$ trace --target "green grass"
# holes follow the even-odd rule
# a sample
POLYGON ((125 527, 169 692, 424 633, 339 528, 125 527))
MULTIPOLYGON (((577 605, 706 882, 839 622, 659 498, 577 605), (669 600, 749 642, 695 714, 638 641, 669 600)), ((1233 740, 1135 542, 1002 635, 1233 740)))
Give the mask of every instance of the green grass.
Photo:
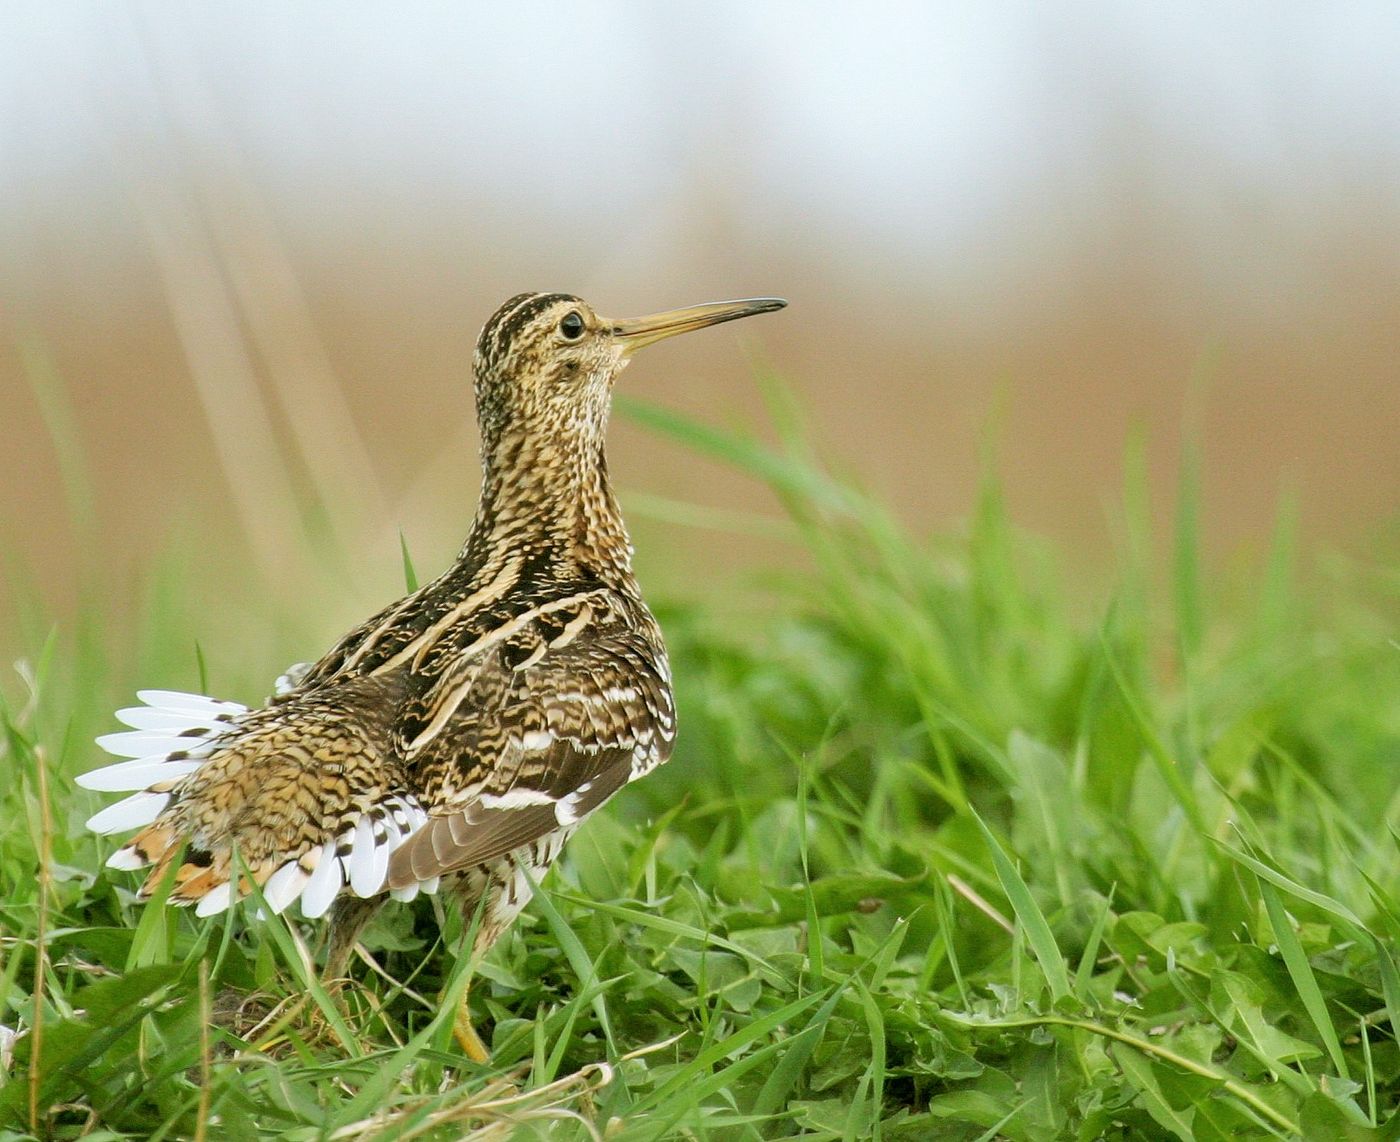
POLYGON ((1400 858, 1400 650, 1394 640, 1396 573, 1330 559, 1298 586, 1296 543, 1286 509, 1267 553, 1228 577, 1203 572, 1190 465, 1170 544, 1151 536, 1138 452, 1130 449, 1114 590, 1090 609, 1057 579, 1053 552, 1010 527, 996 482, 987 479, 964 537, 915 540, 877 503, 823 473, 780 405, 777 449, 633 404, 631 417, 765 480, 781 498, 809 568, 742 591, 743 604, 720 615, 688 599, 658 600, 678 683, 683 732, 673 763, 620 797, 579 834, 544 891, 471 982, 474 1006, 492 1030, 493 1068, 466 1065, 453 1048, 443 1000, 469 982, 456 954, 463 925, 429 899, 389 910, 366 939, 379 970, 364 965, 344 1011, 315 982, 315 931, 292 921, 208 920, 133 904, 131 875, 98 871, 109 847, 81 829, 98 800, 70 780, 98 759, 89 743, 138 684, 199 686, 202 672, 249 682, 219 689, 252 700, 285 661, 224 663, 212 644, 197 658, 178 619, 200 600, 174 563, 155 574, 133 654, 102 639, 100 606, 76 630, 31 646, 25 674, 4 684, 0 874, 0 1023, 21 1031, 0 1074, 0 1124, 18 1138, 453 1138, 494 1124, 502 1137, 913 1139, 1395 1137, 1400 1096, 1400 858))

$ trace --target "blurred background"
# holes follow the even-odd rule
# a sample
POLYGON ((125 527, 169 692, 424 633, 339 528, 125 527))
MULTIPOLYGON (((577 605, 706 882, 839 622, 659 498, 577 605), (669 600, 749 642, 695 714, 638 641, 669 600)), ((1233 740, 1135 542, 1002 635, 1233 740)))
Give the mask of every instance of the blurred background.
MULTIPOLYGON (((969 513, 991 424, 1014 518, 1060 542, 1088 581, 1111 553, 1126 439, 1141 430, 1155 511, 1169 521, 1185 433, 1200 443, 1208 550, 1216 561, 1265 543, 1283 489, 1297 493, 1304 535, 1364 554, 1395 524, 1400 478, 1400 19, 1393 4, 747 4, 6 4, 0 15, 0 489, 1 631, 10 631, 21 596, 60 622, 86 598, 117 614, 149 595, 151 562, 169 551, 213 590, 303 597, 306 534, 343 559, 331 602, 312 604, 332 633, 401 584, 398 533, 428 574, 450 557, 469 522, 478 485, 468 366, 477 329, 501 300, 524 289, 577 291, 610 316, 757 293, 788 297, 787 312, 658 345, 628 370, 621 388, 711 422, 764 428, 759 370, 784 377, 809 415, 818 448, 926 532, 955 529, 969 513)), ((610 450, 649 584, 697 592, 782 551, 747 532, 773 506, 754 484, 619 419, 610 450)))

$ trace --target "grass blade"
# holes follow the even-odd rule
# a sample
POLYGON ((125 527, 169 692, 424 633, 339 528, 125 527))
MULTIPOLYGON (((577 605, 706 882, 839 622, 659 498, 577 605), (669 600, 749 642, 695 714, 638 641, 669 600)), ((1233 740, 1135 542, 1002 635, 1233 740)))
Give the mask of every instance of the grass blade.
POLYGON ((1259 880, 1259 887, 1277 944, 1295 988, 1339 1076, 1348 1078, 1348 1072, 1339 1041, 1313 970, 1289 919, 1276 887, 1266 880, 1259 880))
POLYGON ((981 832, 990 853, 997 876, 1025 933, 1031 948, 1045 975, 1053 1000, 1058 1001, 1072 993, 1065 963, 1048 923, 1025 882, 980 815, 969 810, 981 832))

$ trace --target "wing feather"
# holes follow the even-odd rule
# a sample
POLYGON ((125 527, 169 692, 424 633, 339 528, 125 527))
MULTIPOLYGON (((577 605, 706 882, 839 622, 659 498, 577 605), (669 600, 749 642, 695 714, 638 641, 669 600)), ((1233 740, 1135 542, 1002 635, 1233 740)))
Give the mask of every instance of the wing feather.
POLYGON ((598 807, 627 782, 632 766, 631 750, 610 751, 613 762, 590 782, 587 790, 565 794, 542 803, 513 807, 487 807, 479 800, 461 810, 430 817, 427 823, 390 857, 387 884, 395 889, 457 870, 489 863, 565 825, 572 825, 598 807), (561 820, 560 806, 566 806, 569 821, 561 820))
POLYGON ((394 889, 495 860, 559 829, 572 828, 635 776, 666 758, 674 732, 674 716, 664 652, 654 620, 638 602, 592 590, 534 607, 527 623, 518 614, 498 636, 474 630, 472 661, 456 660, 407 704, 395 733, 430 819, 390 857, 387 883, 394 889))

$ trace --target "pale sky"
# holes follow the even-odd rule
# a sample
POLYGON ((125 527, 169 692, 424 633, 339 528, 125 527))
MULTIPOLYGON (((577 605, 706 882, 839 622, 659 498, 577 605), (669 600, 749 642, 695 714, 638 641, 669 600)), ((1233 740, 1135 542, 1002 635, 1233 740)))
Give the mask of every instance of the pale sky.
POLYGON ((161 5, 10 3, 0 17, 0 197, 33 200, 75 185, 100 192, 113 153, 151 140, 153 74, 174 91, 188 78, 254 170, 312 213, 341 196, 389 186, 436 196, 490 197, 546 212, 604 208, 646 215, 692 179, 729 190, 735 209, 922 256, 955 254, 972 235, 1031 211, 1046 185, 1075 193, 1114 179, 1130 134, 1148 133, 1141 157, 1154 181, 1179 196, 1179 208, 1209 224, 1216 192, 1260 193, 1305 213, 1342 183, 1364 176, 1400 190, 1400 13, 1394 4, 825 4, 719 2, 701 6, 632 4, 161 5))

